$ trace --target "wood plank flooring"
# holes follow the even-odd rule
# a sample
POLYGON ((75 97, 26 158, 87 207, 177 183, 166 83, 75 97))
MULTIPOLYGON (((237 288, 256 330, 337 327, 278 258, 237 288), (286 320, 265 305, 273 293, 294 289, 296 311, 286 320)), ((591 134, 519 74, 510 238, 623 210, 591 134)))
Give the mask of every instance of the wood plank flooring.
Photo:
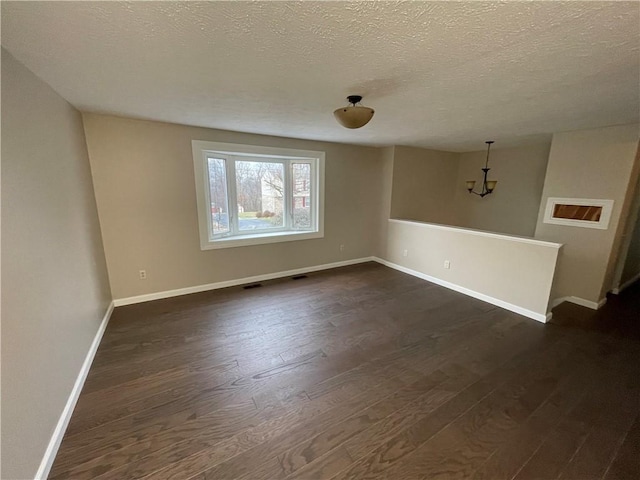
POLYGON ((374 263, 314 273, 298 280, 286 279, 264 282, 260 288, 245 289, 238 287, 116 308, 104 337, 50 474, 51 479, 244 479, 249 480, 336 479, 635 479, 640 478, 640 287, 632 287, 596 313, 567 303, 557 308, 553 323, 545 325, 374 263))

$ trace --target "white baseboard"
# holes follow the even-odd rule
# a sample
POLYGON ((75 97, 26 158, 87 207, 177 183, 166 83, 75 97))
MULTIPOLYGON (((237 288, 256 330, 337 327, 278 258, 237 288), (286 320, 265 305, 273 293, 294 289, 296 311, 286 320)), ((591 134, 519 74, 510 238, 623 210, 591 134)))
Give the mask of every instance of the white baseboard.
POLYGON ((616 295, 617 295, 637 281, 640 280, 640 273, 639 273, 633 277, 617 287, 613 289, 612 288, 612 293, 616 295))
POLYGON ((397 270, 439 285, 458 292, 522 315, 540 322, 545 323, 551 319, 551 313, 539 313, 504 301, 469 289, 446 281, 393 263, 377 257, 373 257, 373 260, 384 265, 397 270))
POLYGON ((374 257, 364 257, 361 258, 313 266, 305 267, 297 269, 266 274, 195 286, 130 297, 123 298, 114 300, 115 307, 122 306, 178 296, 230 287, 297 275, 334 268, 374 261, 374 257))
POLYGON ((114 303, 112 300, 103 318, 83 363, 75 383, 60 417, 52 435, 35 477, 36 480, 46 480, 52 466, 75 407, 90 369, 92 363, 114 308, 114 303))
POLYGON ((566 301, 572 303, 595 310, 599 309, 606 304, 607 300, 606 298, 601 299, 597 302, 587 300, 579 297, 571 296, 567 296, 553 300, 552 304, 552 308, 554 308, 560 304, 566 301))
POLYGON ((548 322, 551 318, 551 313, 541 314, 460 286, 387 261, 373 256, 325 264, 243 278, 171 290, 130 297, 115 299, 114 303, 116 307, 134 304, 224 288, 270 280, 323 270, 373 261, 425 280, 506 309, 544 323, 548 322))

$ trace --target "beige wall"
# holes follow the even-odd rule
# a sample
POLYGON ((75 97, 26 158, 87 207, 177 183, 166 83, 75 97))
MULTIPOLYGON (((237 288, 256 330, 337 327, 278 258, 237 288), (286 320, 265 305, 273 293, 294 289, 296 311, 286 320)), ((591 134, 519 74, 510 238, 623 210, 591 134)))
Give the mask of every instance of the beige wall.
POLYGON ((396 218, 425 221, 434 223, 451 224, 456 224, 453 205, 458 164, 458 154, 426 149, 396 146, 394 150, 392 187, 391 218, 396 218))
POLYGON ((634 227, 631 231, 631 241, 630 241, 619 285, 625 285, 632 281, 640 276, 640 216, 637 216, 634 227))
POLYGON ((495 191, 484 198, 468 193, 465 183, 468 180, 476 180, 476 190, 480 189, 483 168, 486 160, 486 150, 459 154, 459 165, 455 187, 455 215, 458 225, 470 228, 524 236, 534 236, 551 142, 506 149, 492 148, 489 163, 489 178, 498 181, 495 191))
POLYGON ((2 49, 2 266, 2 478, 12 479, 33 478, 99 326, 111 300, 85 142, 80 114, 7 52, 2 49))
POLYGON ((499 180, 496 192, 483 198, 468 193, 465 187, 465 181, 474 179, 479 183, 482 178, 481 168, 485 165, 486 151, 456 153, 398 146, 392 147, 392 190, 390 218, 408 219, 524 236, 534 235, 550 147, 550 142, 508 149, 494 149, 491 154, 490 165, 490 177, 499 180))
POLYGON ((638 147, 638 124, 554 134, 535 234, 536 238, 565 244, 559 264, 553 293, 554 299, 573 296, 592 302, 601 300, 609 287, 605 279, 610 268, 610 260, 614 252, 614 247, 619 235, 619 222, 629 204, 628 190, 636 182, 633 177, 635 155, 638 147), (548 197, 614 199, 614 205, 609 228, 602 230, 547 224, 542 222, 548 197))
MULTIPOLYGON (((630 250, 636 225, 636 221, 640 212, 640 143, 639 141, 635 164, 631 172, 630 186, 627 191, 626 197, 622 208, 621 217, 616 234, 607 270, 603 284, 603 296, 609 291, 619 292, 623 282, 622 278, 623 276, 627 261, 627 255, 631 253, 632 259, 629 260, 633 263, 634 252, 630 250), (635 178, 635 185, 632 184, 632 178, 635 178)), ((630 279, 628 278, 623 281, 628 283, 630 279)))
POLYGON ((389 224, 388 245, 383 255, 385 260, 459 287, 484 295, 527 311, 522 314, 535 314, 536 319, 542 322, 545 317, 555 269, 559 246, 540 242, 532 242, 503 235, 484 234, 459 228, 454 228, 413 222, 390 220, 389 224), (443 268, 445 260, 450 261, 450 269, 443 268))
POLYGON ((379 257, 382 257, 387 248, 388 234, 388 220, 391 215, 391 209, 392 189, 393 175, 395 147, 386 147, 381 149, 380 154, 380 177, 378 181, 378 202, 376 206, 378 214, 378 226, 377 241, 374 248, 374 254, 379 257))
POLYGON ((117 299, 317 265, 370 256, 377 241, 379 215, 380 149, 255 135, 91 114, 84 114, 84 122, 113 297, 117 299), (204 251, 200 251, 191 142, 193 139, 325 151, 325 237, 318 239, 204 251), (147 280, 139 280, 139 269, 146 269, 147 280), (344 251, 340 251, 340 244, 346 245, 344 251))
MULTIPOLYGON (((634 220, 640 207, 640 198, 636 196, 640 193, 640 140, 637 144, 636 153, 624 199, 622 204, 619 223, 614 235, 614 239, 601 291, 601 297, 605 297, 607 292, 611 291, 619 286, 618 271, 618 266, 622 259, 622 253, 627 254, 631 242, 627 243, 634 227, 634 220)), ((640 124, 638 126, 638 137, 640 137, 640 124)))

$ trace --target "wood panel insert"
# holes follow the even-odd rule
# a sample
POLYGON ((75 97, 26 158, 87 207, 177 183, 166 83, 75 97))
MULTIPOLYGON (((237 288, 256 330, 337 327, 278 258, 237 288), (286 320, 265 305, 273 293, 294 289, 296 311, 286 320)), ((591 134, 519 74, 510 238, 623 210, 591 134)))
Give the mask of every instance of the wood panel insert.
POLYGON ((554 207, 553 217, 566 219, 597 222, 600 221, 603 206, 594 206, 563 204, 555 204, 554 207))

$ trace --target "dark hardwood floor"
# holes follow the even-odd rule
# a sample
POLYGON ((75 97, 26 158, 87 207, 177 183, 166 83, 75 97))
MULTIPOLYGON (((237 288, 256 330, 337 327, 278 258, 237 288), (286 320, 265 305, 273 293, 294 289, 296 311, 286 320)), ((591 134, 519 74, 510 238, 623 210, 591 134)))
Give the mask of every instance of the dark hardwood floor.
POLYGON ((371 263, 311 274, 307 278, 271 281, 251 290, 238 287, 118 308, 114 311, 49 478, 60 479, 371 479, 636 479, 640 477, 640 287, 631 288, 597 312, 566 304, 557 308, 554 323, 545 325, 379 265, 371 263))

